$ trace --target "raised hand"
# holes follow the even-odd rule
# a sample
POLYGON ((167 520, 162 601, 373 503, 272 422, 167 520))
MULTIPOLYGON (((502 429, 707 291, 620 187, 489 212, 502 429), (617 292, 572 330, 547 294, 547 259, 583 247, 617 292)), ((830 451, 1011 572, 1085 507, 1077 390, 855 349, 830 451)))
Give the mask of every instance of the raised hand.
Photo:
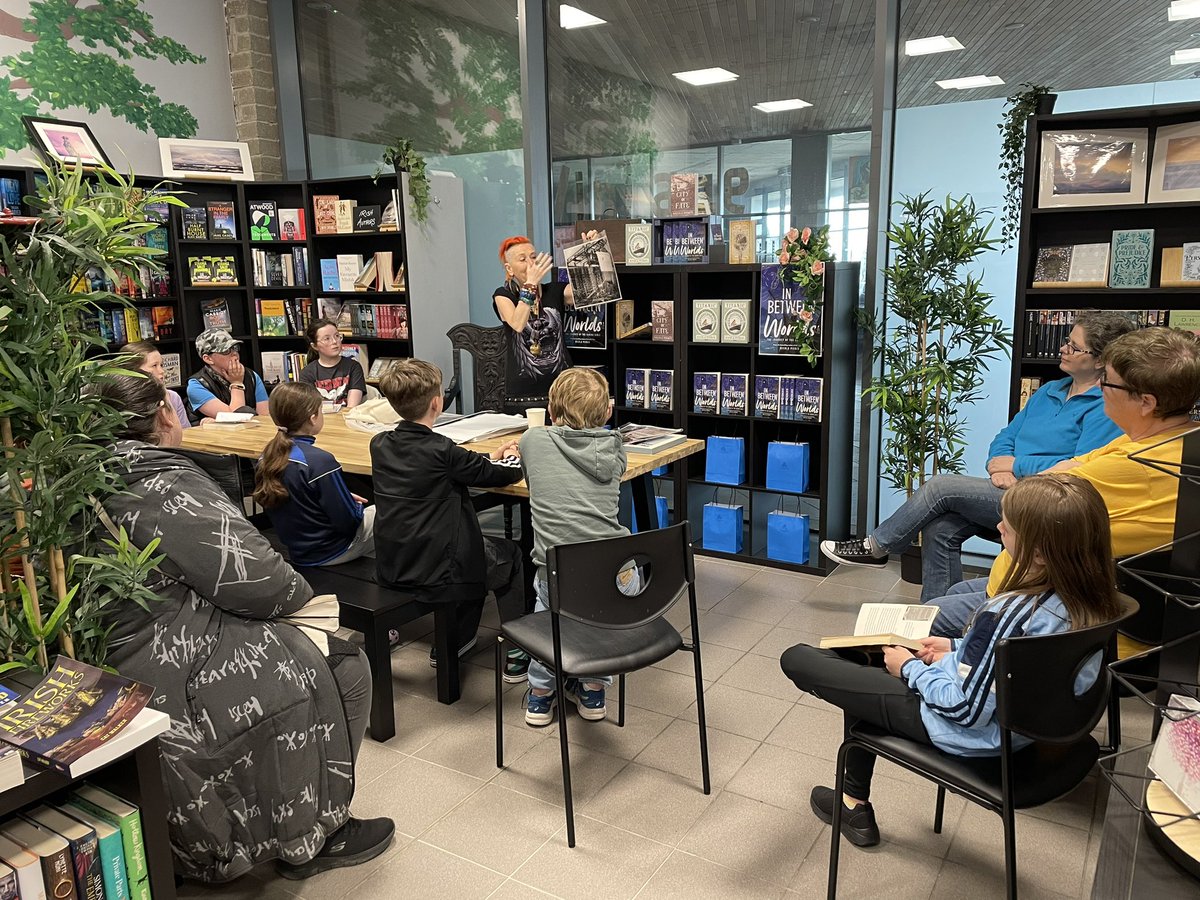
POLYGON ((543 252, 537 255, 528 268, 527 273, 526 282, 530 284, 540 284, 542 280, 549 272, 553 264, 553 257, 548 253, 543 252))

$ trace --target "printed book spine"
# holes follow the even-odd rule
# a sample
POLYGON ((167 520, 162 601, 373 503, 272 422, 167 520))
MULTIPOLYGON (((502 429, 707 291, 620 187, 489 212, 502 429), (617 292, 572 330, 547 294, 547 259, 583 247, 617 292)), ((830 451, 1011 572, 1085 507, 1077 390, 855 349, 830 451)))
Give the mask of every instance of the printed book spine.
POLYGON ((130 893, 133 900, 151 900, 148 874, 140 815, 138 808, 89 785, 85 785, 71 793, 71 800, 86 811, 119 828, 121 833, 130 893), (108 809, 111 804, 122 810, 120 814, 108 809), (97 802, 93 802, 89 797, 94 797, 97 802))
POLYGON ((118 828, 89 813, 76 805, 69 804, 62 807, 63 812, 92 828, 97 834, 97 846, 101 867, 105 900, 129 900, 130 895, 126 875, 121 833, 118 828))

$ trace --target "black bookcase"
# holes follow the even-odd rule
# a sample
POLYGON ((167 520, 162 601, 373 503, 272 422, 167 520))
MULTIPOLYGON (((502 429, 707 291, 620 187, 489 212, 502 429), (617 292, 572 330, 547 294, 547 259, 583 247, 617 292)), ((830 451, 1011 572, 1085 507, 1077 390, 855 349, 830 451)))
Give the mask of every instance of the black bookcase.
POLYGON ((1033 116, 1028 123, 1022 215, 1018 257, 1009 417, 1020 409, 1022 378, 1039 378, 1042 384, 1061 377, 1057 358, 1036 359, 1035 348, 1026 345, 1027 311, 1047 309, 1169 310, 1200 308, 1200 290, 1196 287, 1161 287, 1162 249, 1200 240, 1200 202, 1182 202, 1038 208, 1041 139, 1044 132, 1063 130, 1106 130, 1116 128, 1149 128, 1147 171, 1151 168, 1155 150, 1155 132, 1158 127, 1200 121, 1200 104, 1191 103, 1033 116), (1032 287, 1039 249, 1056 246, 1111 242, 1113 230, 1151 228, 1155 229, 1150 288, 1138 289, 1102 287, 1032 287))

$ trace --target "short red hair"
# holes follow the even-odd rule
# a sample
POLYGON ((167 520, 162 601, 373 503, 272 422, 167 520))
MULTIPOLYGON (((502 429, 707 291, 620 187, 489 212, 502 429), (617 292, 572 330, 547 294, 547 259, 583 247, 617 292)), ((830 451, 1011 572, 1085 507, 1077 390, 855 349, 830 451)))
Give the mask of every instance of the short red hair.
POLYGON ((508 251, 517 246, 524 244, 533 244, 526 236, 510 236, 501 242, 499 250, 499 258, 502 263, 506 263, 506 255, 508 251))

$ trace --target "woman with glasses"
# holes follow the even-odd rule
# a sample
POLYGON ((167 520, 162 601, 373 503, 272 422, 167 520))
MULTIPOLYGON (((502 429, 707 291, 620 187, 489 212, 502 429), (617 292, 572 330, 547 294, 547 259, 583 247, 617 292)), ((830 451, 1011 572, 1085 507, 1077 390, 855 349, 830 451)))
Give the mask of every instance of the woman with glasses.
POLYGON ((327 411, 338 411, 356 406, 361 403, 366 392, 365 379, 362 368, 355 359, 342 356, 342 337, 335 322, 327 318, 316 319, 307 326, 306 333, 312 352, 316 354, 316 358, 307 364, 298 376, 300 382, 314 385, 319 393, 327 411))
POLYGON ((1106 416, 1099 381, 1104 369, 1099 357, 1111 341, 1133 329, 1125 314, 1109 311, 1081 312, 1060 351, 1059 369, 1067 376, 1042 386, 1004 429, 997 434, 988 449, 987 478, 948 474, 931 477, 894 513, 863 539, 821 542, 821 551, 840 564, 879 567, 886 565, 889 554, 902 552, 920 536, 922 549, 922 603, 945 596, 962 579, 961 546, 972 535, 998 540, 996 529, 1003 493, 1021 478, 1039 473, 1063 461, 1101 447, 1120 435, 1119 427, 1106 416))

